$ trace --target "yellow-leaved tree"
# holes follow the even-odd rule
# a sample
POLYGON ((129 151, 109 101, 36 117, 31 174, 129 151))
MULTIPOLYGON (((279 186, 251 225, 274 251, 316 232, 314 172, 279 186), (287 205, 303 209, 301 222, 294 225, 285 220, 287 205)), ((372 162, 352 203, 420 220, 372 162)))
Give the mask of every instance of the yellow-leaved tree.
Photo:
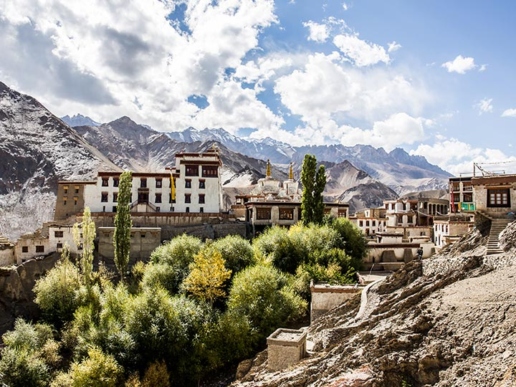
POLYGON ((190 266, 190 272, 183 284, 186 290, 198 298, 211 304, 217 299, 226 296, 225 285, 226 281, 230 278, 232 272, 225 267, 225 263, 220 251, 211 246, 207 246, 194 256, 194 261, 190 266))

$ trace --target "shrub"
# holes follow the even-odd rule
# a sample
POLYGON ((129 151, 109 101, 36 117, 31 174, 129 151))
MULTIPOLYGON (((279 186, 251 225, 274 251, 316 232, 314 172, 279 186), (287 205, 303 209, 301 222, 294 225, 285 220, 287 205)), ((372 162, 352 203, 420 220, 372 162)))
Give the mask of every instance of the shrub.
POLYGON ((75 362, 72 365, 70 371, 71 386, 76 387, 84 387, 88 386, 95 387, 115 387, 119 385, 123 377, 123 370, 116 361, 113 356, 105 354, 98 348, 93 348, 88 351, 88 357, 79 363, 75 362))
POLYGON ((194 257, 194 261, 190 266, 190 273, 183 283, 185 289, 199 299, 213 305, 214 301, 219 298, 225 297, 225 283, 231 276, 231 271, 226 268, 221 253, 214 246, 209 245, 204 248, 194 257))
POLYGON ((276 269, 271 267, 257 265, 244 270, 236 275, 233 281, 228 300, 228 311, 248 317, 252 328, 256 328, 259 338, 264 338, 281 325, 297 319, 306 313, 307 303, 288 286, 287 277, 276 269))
POLYGON ((175 269, 175 267, 165 263, 149 263, 147 266, 142 278, 142 287, 149 289, 155 288, 159 286, 167 290, 171 295, 178 292, 181 282, 180 274, 175 269))
POLYGON ((195 237, 186 235, 181 235, 171 240, 170 242, 155 249, 151 255, 151 262, 166 264, 173 267, 176 277, 175 282, 177 286, 171 293, 176 293, 181 283, 189 274, 189 266, 193 261, 195 255, 201 250, 202 246, 201 240, 195 237))
POLYGON ((296 245, 292 242, 287 229, 276 226, 268 229, 252 242, 257 257, 263 261, 268 261, 281 270, 291 273, 295 273, 296 268, 303 261, 303 257, 299 252, 296 245))
POLYGON ((345 253, 352 259, 351 263, 355 270, 359 270, 362 264, 362 260, 365 256, 367 252, 367 241, 360 229, 358 229, 348 218, 328 218, 328 225, 333 229, 337 231, 341 237, 342 244, 338 247, 344 249, 345 253))
POLYGON ((238 235, 229 235, 213 242, 213 246, 220 251, 225 262, 227 268, 232 271, 232 275, 255 263, 253 249, 249 241, 238 235))
POLYGON ((77 295, 77 291, 81 285, 81 276, 77 267, 66 258, 53 268, 43 277, 37 281, 34 288, 34 292, 36 296, 35 301, 39 306, 42 311, 42 315, 44 319, 59 329, 66 322, 72 321, 74 313, 80 304, 77 295))
POLYGON ((19 348, 7 347, 2 350, 2 356, 0 362, 0 375, 2 375, 1 381, 10 387, 42 386, 47 386, 50 379, 50 375, 49 368, 36 352, 31 351, 27 348, 19 348))

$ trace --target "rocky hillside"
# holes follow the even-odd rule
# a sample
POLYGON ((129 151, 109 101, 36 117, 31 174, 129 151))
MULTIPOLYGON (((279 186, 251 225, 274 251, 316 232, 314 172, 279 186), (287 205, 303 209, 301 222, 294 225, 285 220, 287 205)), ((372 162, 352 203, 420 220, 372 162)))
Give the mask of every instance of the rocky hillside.
POLYGON ((413 386, 490 386, 516 386, 516 288, 513 283, 516 276, 516 223, 512 222, 502 235, 503 254, 486 256, 485 239, 478 230, 431 259, 409 263, 385 281, 377 283, 370 288, 362 316, 357 314, 361 303, 358 296, 316 320, 308 329, 308 339, 313 347, 310 356, 283 372, 267 372, 266 350, 253 359, 251 370, 241 365, 239 378, 233 386, 413 386))
POLYGON ((55 200, 54 194, 59 180, 70 179, 81 179, 93 177, 99 169, 107 170, 118 168, 69 127, 50 112, 34 98, 20 93, 0 82, 0 164, 0 233, 13 239, 25 232, 32 231, 51 216, 55 200), (20 213, 33 215, 20 217, 20 213))

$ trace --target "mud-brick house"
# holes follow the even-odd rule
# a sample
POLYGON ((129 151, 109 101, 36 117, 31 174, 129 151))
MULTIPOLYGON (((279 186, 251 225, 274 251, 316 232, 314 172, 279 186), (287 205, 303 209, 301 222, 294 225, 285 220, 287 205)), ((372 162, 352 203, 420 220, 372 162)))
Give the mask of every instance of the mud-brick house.
POLYGON ((476 211, 491 218, 505 218, 513 216, 516 211, 516 174, 495 175, 476 177, 472 177, 471 182, 473 193, 473 198, 476 211))

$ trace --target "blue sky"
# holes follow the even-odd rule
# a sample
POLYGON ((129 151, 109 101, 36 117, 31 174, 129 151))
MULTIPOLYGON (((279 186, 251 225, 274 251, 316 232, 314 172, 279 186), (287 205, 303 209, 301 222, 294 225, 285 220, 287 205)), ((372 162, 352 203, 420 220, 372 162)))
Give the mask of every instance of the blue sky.
POLYGON ((199 129, 221 127, 235 134, 245 134, 255 138, 271 137, 294 145, 339 143, 350 146, 360 143, 391 150, 397 146, 424 157, 452 173, 471 172, 473 162, 516 162, 513 145, 516 122, 516 55, 514 49, 516 2, 456 1, 364 0, 360 1, 268 0, 110 0, 73 1, 55 0, 0 0, 0 81, 37 98, 58 116, 81 113, 103 123, 125 115, 161 131, 179 131, 191 126, 199 129))

